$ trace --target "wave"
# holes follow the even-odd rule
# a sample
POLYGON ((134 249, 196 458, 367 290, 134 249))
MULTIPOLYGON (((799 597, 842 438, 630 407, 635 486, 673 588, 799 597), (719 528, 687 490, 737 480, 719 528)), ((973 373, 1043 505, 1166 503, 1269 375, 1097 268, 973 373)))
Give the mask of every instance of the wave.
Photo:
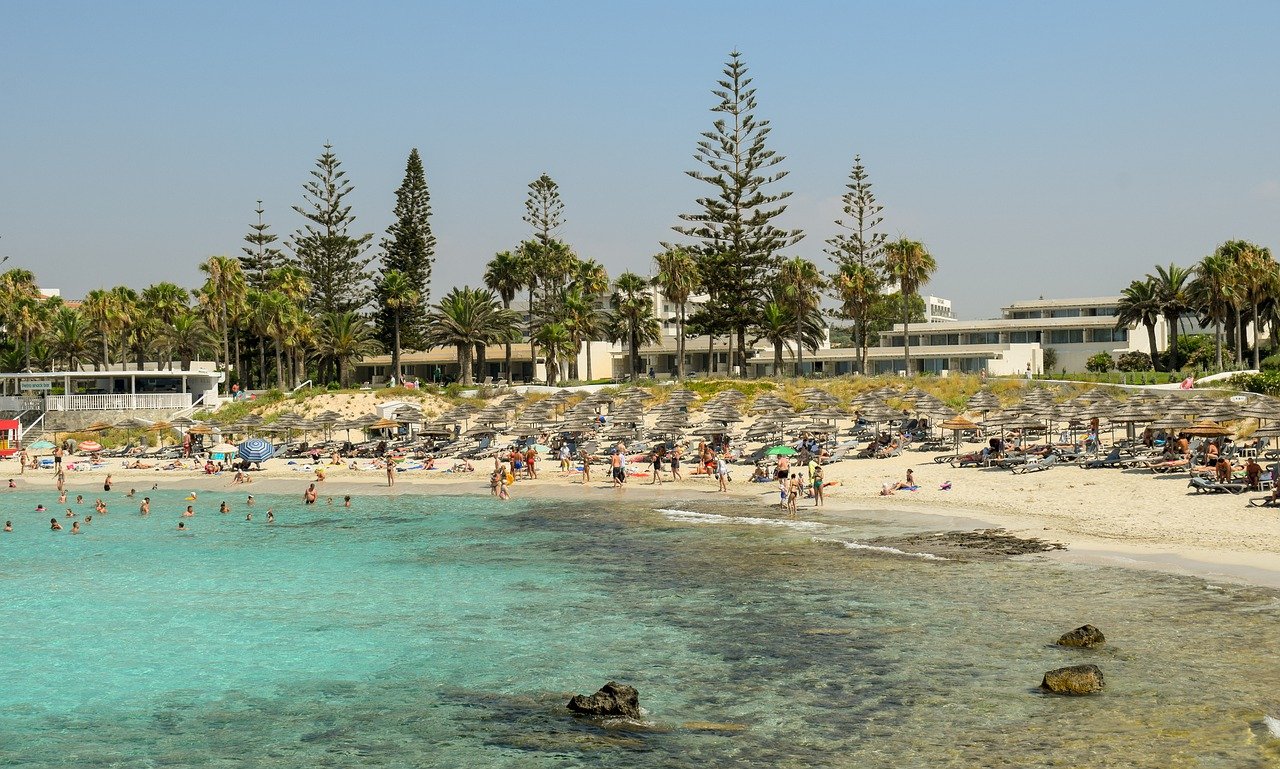
POLYGON ((934 561, 947 561, 951 559, 924 552, 909 552, 891 546, 871 545, 852 541, 836 539, 814 538, 815 542, 838 544, 847 549, 856 550, 870 551, 893 555, 902 556, 934 561))
POLYGON ((670 520, 689 523, 768 526, 787 528, 799 531, 820 531, 828 529, 826 525, 808 521, 723 515, 690 511, 677 509, 659 508, 654 511, 661 513, 670 520))
POLYGON ((1273 737, 1280 739, 1280 719, 1278 719, 1269 715, 1263 715, 1263 723, 1267 728, 1273 737))

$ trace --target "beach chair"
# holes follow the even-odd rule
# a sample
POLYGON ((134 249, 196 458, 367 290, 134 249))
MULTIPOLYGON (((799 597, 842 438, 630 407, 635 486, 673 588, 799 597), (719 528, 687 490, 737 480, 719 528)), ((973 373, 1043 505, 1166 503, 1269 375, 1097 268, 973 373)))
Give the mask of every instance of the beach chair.
POLYGON ((1238 494, 1248 490, 1248 484, 1239 482, 1223 483, 1199 477, 1192 477, 1189 482, 1188 486, 1194 489, 1196 494, 1205 493, 1225 493, 1238 494))
POLYGON ((1268 496, 1251 498, 1248 502, 1248 507, 1275 507, 1280 506, 1280 499, 1277 499, 1275 496, 1269 495, 1268 496))
POLYGON ((1119 448, 1113 447, 1109 453, 1104 458, 1100 459, 1087 460, 1081 464, 1081 468, 1088 469, 1108 468, 1121 467, 1125 461, 1121 457, 1119 448))
POLYGON ((1011 470, 1014 474, 1022 474, 1047 470, 1054 466, 1058 463, 1058 454, 1050 453, 1044 457, 1037 459, 1030 460, 1020 465, 1012 467, 1011 470))

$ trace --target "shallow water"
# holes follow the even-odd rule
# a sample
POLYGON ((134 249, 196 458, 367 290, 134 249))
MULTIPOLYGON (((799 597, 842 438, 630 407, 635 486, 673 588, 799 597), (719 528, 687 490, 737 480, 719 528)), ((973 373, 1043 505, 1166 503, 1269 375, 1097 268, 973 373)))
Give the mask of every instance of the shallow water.
POLYGON ((907 766, 1280 767, 1280 745, 1262 719, 1280 712, 1280 597, 1271 591, 1121 569, 1037 561, 958 562, 859 548, 867 539, 900 532, 882 523, 779 525, 772 512, 723 502, 681 512, 627 504, 491 502, 488 497, 360 498, 352 510, 261 497, 251 524, 238 504, 232 515, 218 515, 215 496, 200 499, 190 535, 175 531, 182 495, 159 493, 152 517, 142 519, 121 499, 77 537, 47 531, 49 515, 29 512, 41 496, 22 492, 2 498, 17 531, 0 536, 0 765, 137 767, 486 766, 500 767, 907 766), (637 686, 649 723, 602 726, 570 717, 563 707, 570 692, 589 693, 611 678, 637 686), (1034 690, 1045 669, 1088 661, 1105 669, 1108 691, 1082 700, 1045 696, 1034 690), (1084 621, 1100 626, 1110 641, 1101 651, 1068 651, 1048 643, 1084 621), (690 722, 733 724, 733 729, 689 727, 690 722), (277 506, 277 524, 264 523, 267 505, 277 506))

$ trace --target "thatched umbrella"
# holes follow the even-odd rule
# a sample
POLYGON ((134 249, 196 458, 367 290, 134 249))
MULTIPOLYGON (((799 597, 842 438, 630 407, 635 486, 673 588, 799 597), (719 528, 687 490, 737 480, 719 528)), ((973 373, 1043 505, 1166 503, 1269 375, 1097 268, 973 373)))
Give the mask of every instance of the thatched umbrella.
POLYGON ((962 432, 981 429, 981 426, 962 416, 957 416, 946 420, 939 425, 941 429, 954 431, 954 437, 956 453, 959 453, 962 432))
POLYGON ((100 433, 115 427, 116 425, 102 421, 97 421, 81 429, 76 432, 81 432, 100 433))
POLYGON ((1197 422, 1183 431, 1195 437, 1224 437, 1232 433, 1232 429, 1210 419, 1206 419, 1197 422))

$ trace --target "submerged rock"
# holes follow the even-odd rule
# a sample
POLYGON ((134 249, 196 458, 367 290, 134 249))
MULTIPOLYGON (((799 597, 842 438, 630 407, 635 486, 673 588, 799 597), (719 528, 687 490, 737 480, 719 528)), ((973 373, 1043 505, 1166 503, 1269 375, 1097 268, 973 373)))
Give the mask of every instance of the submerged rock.
POLYGON ((638 698, 638 692, 634 687, 610 681, 594 694, 589 696, 579 695, 573 696, 567 705, 570 710, 579 713, 601 717, 619 717, 639 720, 641 716, 638 698))
POLYGON ((748 725, 740 723, 724 722, 688 721, 683 724, 683 728, 693 731, 738 732, 748 730, 748 725))
POLYGON ((1089 623, 1061 636, 1056 643, 1062 646, 1082 648, 1091 648, 1105 643, 1105 637, 1099 629, 1089 623))
POLYGON ((1053 693, 1072 695, 1083 695, 1095 693, 1104 690, 1104 678, 1101 670, 1097 665, 1087 664, 1061 668, 1046 672, 1041 683, 1041 688, 1053 693))

